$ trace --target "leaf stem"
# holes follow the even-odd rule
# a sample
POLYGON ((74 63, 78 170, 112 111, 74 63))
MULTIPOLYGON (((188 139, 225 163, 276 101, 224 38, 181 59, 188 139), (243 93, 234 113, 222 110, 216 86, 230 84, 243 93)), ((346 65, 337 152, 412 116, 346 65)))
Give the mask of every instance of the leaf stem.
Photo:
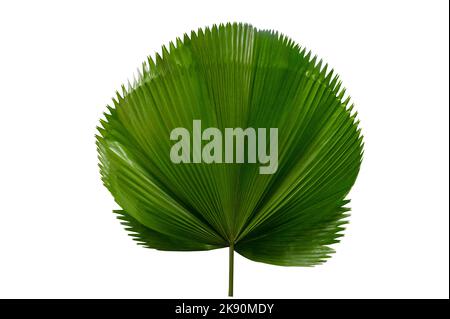
POLYGON ((229 247, 229 283, 228 296, 231 297, 233 296, 233 286, 234 268, 234 243, 231 243, 229 247))

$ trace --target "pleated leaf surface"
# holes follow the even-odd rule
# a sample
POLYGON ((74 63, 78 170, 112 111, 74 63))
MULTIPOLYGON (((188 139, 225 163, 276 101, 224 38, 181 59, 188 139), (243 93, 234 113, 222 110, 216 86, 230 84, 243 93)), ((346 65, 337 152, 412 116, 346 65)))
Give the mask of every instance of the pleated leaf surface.
POLYGON ((116 212, 133 237, 145 247, 163 250, 208 250, 233 245, 238 253, 252 260, 284 266, 310 266, 324 262, 334 250, 329 246, 336 243, 342 235, 349 209, 347 196, 356 179, 362 159, 363 143, 355 112, 337 76, 329 67, 285 36, 272 31, 259 30, 247 24, 226 24, 198 30, 162 48, 162 54, 145 62, 136 79, 118 92, 100 125, 97 138, 101 175, 104 183, 122 209, 116 212), (193 120, 201 120, 202 128, 214 127, 224 132, 225 128, 278 128, 278 168, 274 174, 260 174, 258 163, 208 163, 173 164, 169 155, 174 142, 169 139, 172 130, 178 127, 186 128, 192 132, 193 120))

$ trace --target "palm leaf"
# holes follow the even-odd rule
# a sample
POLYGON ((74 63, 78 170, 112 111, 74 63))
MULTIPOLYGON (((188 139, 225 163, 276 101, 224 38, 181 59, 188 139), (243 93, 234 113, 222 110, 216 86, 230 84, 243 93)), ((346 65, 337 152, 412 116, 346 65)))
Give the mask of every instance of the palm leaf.
POLYGON ((233 292, 233 251, 253 260, 283 266, 312 266, 323 262, 335 251, 329 246, 339 241, 348 215, 347 196, 357 176, 362 159, 363 143, 356 116, 336 74, 314 56, 285 36, 272 31, 263 31, 246 24, 226 24, 193 32, 162 49, 162 54, 148 60, 143 64, 136 80, 118 93, 101 123, 97 140, 102 180, 122 209, 116 213, 138 243, 148 248, 176 251, 206 250, 227 247, 230 251, 230 296, 233 292), (202 127, 229 128, 278 128, 278 166, 275 174, 260 174, 259 165, 252 163, 208 163, 174 164, 169 155, 173 143, 168 136, 177 127, 192 128, 194 119, 201 119, 202 127))

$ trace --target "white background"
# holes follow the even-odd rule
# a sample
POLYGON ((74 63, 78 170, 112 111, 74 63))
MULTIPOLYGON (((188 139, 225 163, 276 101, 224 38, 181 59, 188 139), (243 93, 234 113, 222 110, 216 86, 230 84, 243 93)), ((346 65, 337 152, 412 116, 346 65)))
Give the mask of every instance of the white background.
POLYGON ((240 256, 235 257, 235 297, 246 298, 449 298, 449 148, 449 82, 448 1, 229 1, 122 1, 1 1, 0 9, 0 297, 151 298, 178 297, 182 298, 225 297, 227 290, 227 250, 187 253, 160 252, 139 247, 127 235, 111 212, 117 206, 99 179, 94 135, 96 125, 116 89, 131 76, 145 58, 176 37, 199 27, 227 21, 248 22, 259 28, 269 28, 281 31, 319 55, 340 74, 359 112, 366 145, 362 170, 351 193, 353 214, 343 242, 335 246, 337 253, 324 265, 312 268, 278 267, 250 261, 240 256))

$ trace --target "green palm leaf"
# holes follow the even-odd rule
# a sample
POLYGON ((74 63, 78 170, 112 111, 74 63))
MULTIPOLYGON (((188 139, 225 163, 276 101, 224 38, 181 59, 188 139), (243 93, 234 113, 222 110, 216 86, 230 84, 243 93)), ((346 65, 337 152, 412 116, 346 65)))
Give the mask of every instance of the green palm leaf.
POLYGON ((137 242, 148 248, 177 251, 208 250, 230 246, 230 296, 233 289, 233 251, 253 260, 283 266, 312 266, 323 262, 334 252, 330 245, 339 242, 349 210, 346 197, 356 179, 362 159, 363 144, 356 116, 335 73, 288 38, 273 31, 262 31, 245 24, 227 24, 199 30, 163 48, 162 53, 144 63, 136 81, 123 88, 101 122, 97 139, 102 180, 122 209, 116 213, 137 242), (200 119, 203 128, 214 127, 223 132, 226 128, 278 128, 278 165, 274 174, 260 174, 260 165, 253 163, 173 163, 169 155, 174 142, 169 138, 173 129, 180 127, 192 129, 195 119, 200 119))

